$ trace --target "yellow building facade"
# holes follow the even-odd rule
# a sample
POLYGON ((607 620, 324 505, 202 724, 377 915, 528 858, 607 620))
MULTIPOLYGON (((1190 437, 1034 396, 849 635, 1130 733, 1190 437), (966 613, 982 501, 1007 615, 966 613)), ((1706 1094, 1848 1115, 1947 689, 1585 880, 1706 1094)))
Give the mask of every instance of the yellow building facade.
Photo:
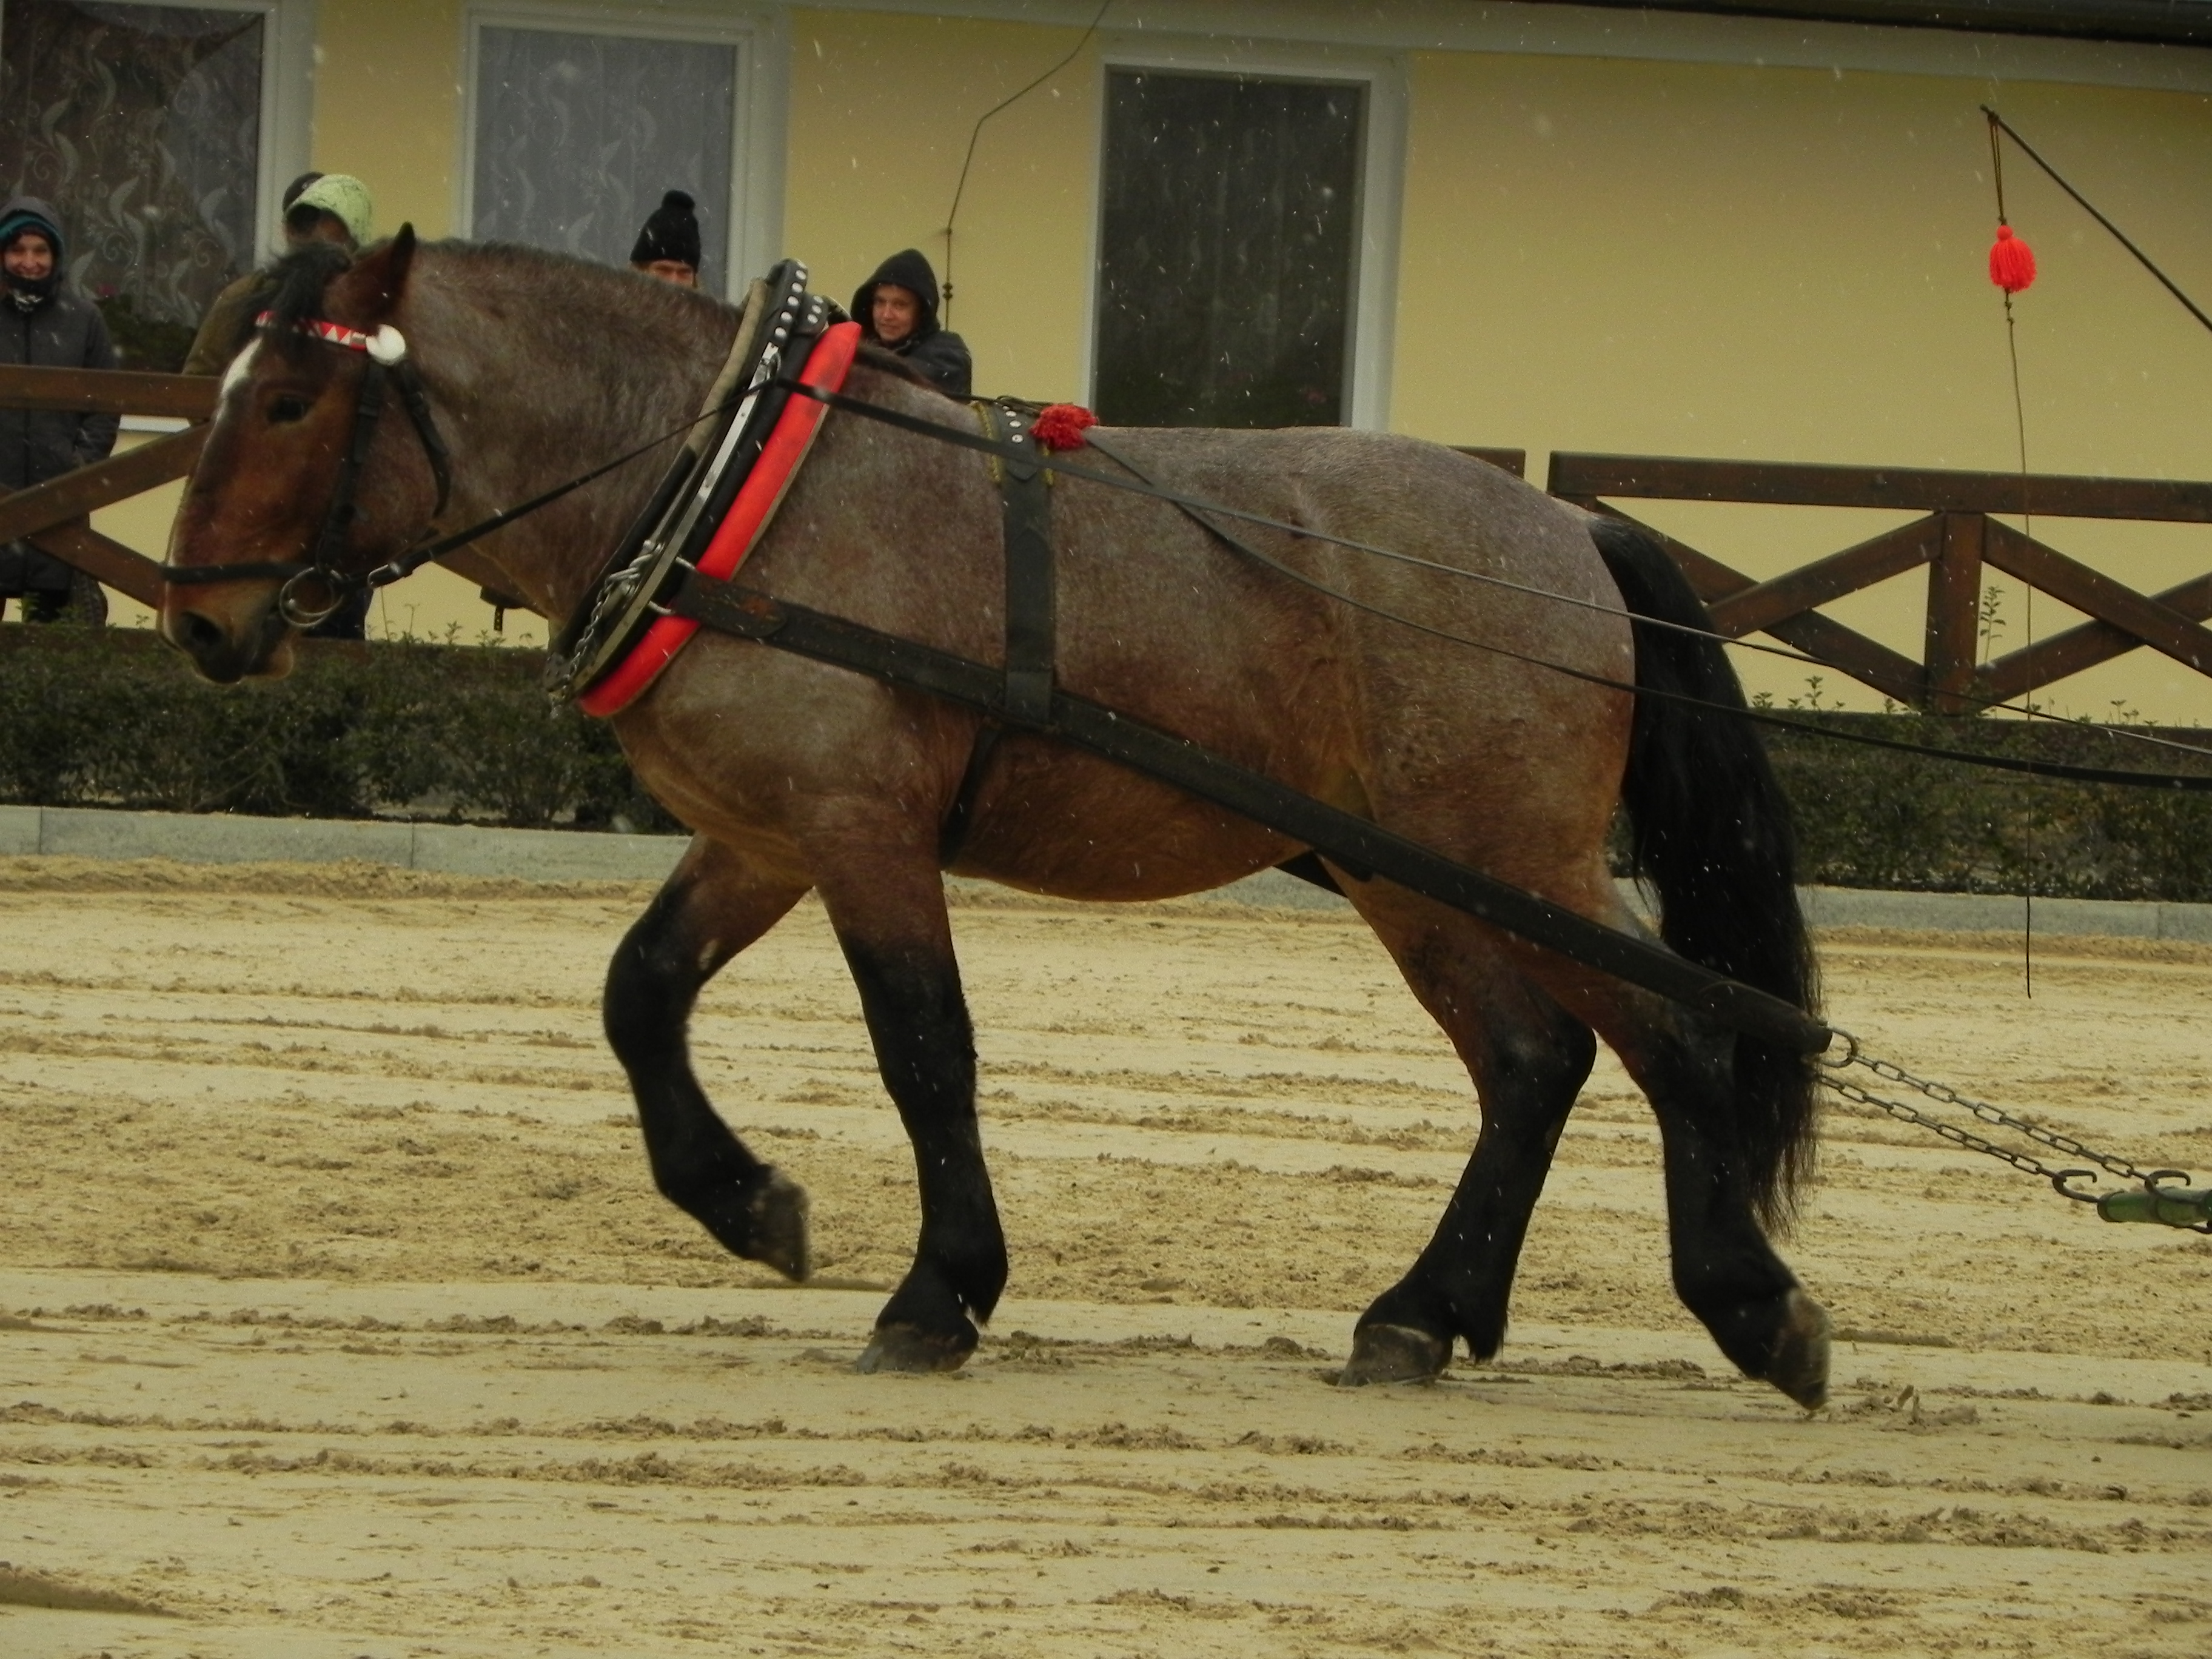
MULTIPOLYGON (((1996 216, 1983 103, 1993 103, 2182 284, 2212 300, 2212 50, 1550 4, 1390 0, 1353 7, 1304 0, 975 0, 968 5, 567 5, 502 0, 268 0, 283 86, 271 89, 264 195, 298 166, 357 173, 373 188, 383 230, 408 220, 431 236, 476 231, 471 174, 487 29, 538 29, 729 42, 738 53, 729 184, 730 280, 793 253, 842 298, 890 252, 917 246, 955 280, 950 320, 974 348, 978 390, 1088 402, 1092 395, 1104 88, 1117 68, 1358 82, 1367 99, 1347 411, 1352 422, 1447 442, 1526 447, 1537 481, 1554 450, 2012 470, 2022 431, 2033 471, 2193 479, 2212 476, 2212 338, 2056 188, 2014 155, 2006 158, 2010 217, 2039 256, 2041 280, 2015 304, 2023 417, 2016 425, 2002 306, 1984 269, 1996 216)), ((1899 522, 1895 515, 1795 508, 1652 507, 1644 515, 1754 575, 1769 575, 1899 522)), ((2039 524, 2036 533, 2147 592, 2212 569, 2212 532, 2195 526, 2039 524)), ((2057 707, 2212 725, 2212 681, 2144 651, 2053 688, 2057 707)), ((380 627, 474 635, 489 617, 468 588, 441 574, 385 599, 380 627)), ((1923 580, 1916 574, 1837 605, 1836 617, 1917 656, 1923 580)), ((1990 643, 2010 649, 2080 618, 1993 580, 1990 643)), ((101 520, 139 546, 159 538, 159 503, 143 501, 101 520)), ((1802 668, 1747 659, 1747 677, 1784 699, 1805 692, 1802 668)), ((1819 696, 1872 703, 1831 676, 1819 696)))

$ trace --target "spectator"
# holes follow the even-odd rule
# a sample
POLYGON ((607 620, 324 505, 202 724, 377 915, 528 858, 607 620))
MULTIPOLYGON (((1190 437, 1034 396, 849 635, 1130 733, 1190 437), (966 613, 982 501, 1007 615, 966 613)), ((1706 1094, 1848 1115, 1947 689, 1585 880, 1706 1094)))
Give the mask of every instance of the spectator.
MULTIPOLYGON (((0 307, 0 363, 95 369, 114 369, 118 360, 103 319, 94 305, 65 284, 66 243, 53 209, 37 198, 19 196, 0 207, 0 277, 8 303, 0 307)), ((43 410, 0 410, 0 485, 12 491, 41 483, 111 453, 119 426, 117 416, 43 410)), ((96 583, 22 540, 0 545, 0 611, 9 596, 19 599, 25 621, 52 623, 74 610, 83 620, 96 623, 105 619, 105 597, 96 583)))
MULTIPOLYGON (((367 188, 351 176, 309 172, 295 179, 283 194, 283 252, 293 252, 316 240, 331 241, 354 252, 368 239, 373 222, 373 208, 367 188)), ((221 374, 246 341, 269 287, 268 272, 257 270, 240 276, 221 291, 206 312, 182 368, 186 374, 221 374)))
POLYGON ((659 207, 648 216, 630 252, 632 269, 678 286, 697 289, 702 244, 692 197, 679 190, 666 191, 659 207))
POLYGON ((971 395, 972 359, 961 337, 942 328, 938 321, 939 289, 933 268, 919 250, 908 249, 888 258, 854 295, 850 313, 861 324, 869 340, 903 357, 928 380, 950 397, 964 400, 971 395))

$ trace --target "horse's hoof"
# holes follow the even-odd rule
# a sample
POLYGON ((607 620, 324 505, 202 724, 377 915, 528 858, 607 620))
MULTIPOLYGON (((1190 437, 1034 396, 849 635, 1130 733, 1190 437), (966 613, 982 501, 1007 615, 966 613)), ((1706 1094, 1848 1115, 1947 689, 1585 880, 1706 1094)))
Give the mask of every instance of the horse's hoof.
POLYGON ((953 1333, 926 1331, 905 1323, 880 1326, 854 1367, 861 1374, 882 1373, 931 1374, 957 1370, 977 1346, 977 1335, 972 1327, 953 1333))
POLYGON ((753 1258, 796 1281, 805 1281, 811 1271, 807 1225, 809 1202, 804 1188, 780 1170, 770 1170, 769 1179, 750 1202, 753 1258))
POLYGON ((1784 1320, 1765 1378, 1803 1407, 1811 1410, 1826 1404, 1830 1362, 1831 1321, 1825 1309, 1801 1289, 1794 1288, 1788 1294, 1784 1320))
POLYGON ((1340 1388, 1431 1380, 1444 1373, 1451 1357, 1451 1342, 1412 1327, 1374 1323, 1357 1329, 1352 1354, 1336 1382, 1340 1388))

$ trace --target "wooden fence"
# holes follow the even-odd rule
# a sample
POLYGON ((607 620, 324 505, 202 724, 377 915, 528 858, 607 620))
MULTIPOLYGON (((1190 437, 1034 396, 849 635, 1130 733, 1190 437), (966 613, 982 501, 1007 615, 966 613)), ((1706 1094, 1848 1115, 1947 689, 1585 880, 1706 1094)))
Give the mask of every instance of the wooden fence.
POLYGON ((0 408, 63 410, 185 419, 191 425, 20 492, 0 490, 0 543, 21 538, 150 607, 159 603, 161 581, 157 562, 92 530, 86 521, 89 513, 187 475, 198 459, 216 400, 218 383, 211 378, 146 373, 0 366, 0 408))
POLYGON ((2212 483, 1755 463, 1558 453, 1553 456, 1548 485, 1553 495, 1626 518, 1613 503, 1626 500, 1668 500, 1892 509, 1923 514, 1908 524, 1763 582, 1670 537, 1667 544, 1725 633, 1733 638, 1763 631, 1900 702, 1954 714, 2025 694, 2142 647, 2159 651, 2201 673, 2212 674, 2212 634, 2198 624, 2212 612, 2212 574, 2151 595, 2140 592, 1990 516, 1999 513, 2052 518, 2212 523, 2212 483), (1997 569, 2085 614, 2091 620, 1978 665, 1976 661, 1984 568, 1997 569), (1922 660, 1916 661, 1820 613, 1818 606, 1923 565, 1929 569, 1922 660))
MULTIPOLYGON (((1554 495, 1620 517, 1620 501, 1665 500, 1858 507, 1917 512, 1912 522, 1774 578, 1759 581, 1671 537, 1666 544, 1729 637, 1764 632, 1899 702, 1941 713, 1963 713, 1986 702, 2007 701, 2142 647, 2212 676, 2212 573, 2154 594, 2143 594, 1990 516, 1996 514, 2212 524, 2212 483, 1724 461, 1559 453, 1553 455, 1548 485, 1554 495), (1999 569, 2083 613, 2091 620, 1981 665, 1976 662, 1984 568, 1999 569), (1929 571, 1922 659, 1915 660, 1820 613, 1820 605, 1924 565, 1929 571)), ((62 410, 183 418, 187 427, 36 487, 0 494, 0 542, 21 538, 144 604, 159 603, 157 562, 88 528, 89 513, 189 474, 204 442, 218 384, 207 377, 0 366, 0 408, 62 410)), ((1522 474, 1523 451, 1468 447, 1463 452, 1522 474)))

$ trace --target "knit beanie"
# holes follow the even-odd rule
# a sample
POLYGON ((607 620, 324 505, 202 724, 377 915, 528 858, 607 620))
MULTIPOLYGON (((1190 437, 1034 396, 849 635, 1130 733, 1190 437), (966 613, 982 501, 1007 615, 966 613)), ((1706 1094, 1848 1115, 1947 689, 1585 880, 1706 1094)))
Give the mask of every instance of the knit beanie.
POLYGON ((696 269, 702 264, 702 239, 693 198, 681 190, 671 190, 665 193, 659 206, 647 217, 629 255, 632 265, 647 265, 657 261, 678 261, 696 269))
POLYGON ((364 246, 370 241, 374 227, 373 201, 366 185, 355 176, 340 173, 325 173, 301 191, 292 210, 308 207, 332 215, 343 223, 356 248, 364 246))

